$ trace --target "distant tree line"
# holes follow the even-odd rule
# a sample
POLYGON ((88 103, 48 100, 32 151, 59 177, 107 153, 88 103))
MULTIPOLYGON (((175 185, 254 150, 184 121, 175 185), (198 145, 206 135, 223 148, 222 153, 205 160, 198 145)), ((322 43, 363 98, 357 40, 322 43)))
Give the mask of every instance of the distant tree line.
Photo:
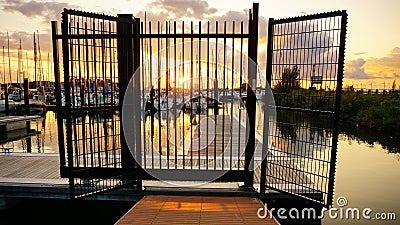
POLYGON ((400 121, 399 117, 400 113, 400 97, 398 93, 393 91, 382 95, 377 95, 363 94, 365 93, 354 91, 351 87, 342 92, 341 117, 344 121, 350 121, 358 125, 368 127, 400 137, 400 121))
MULTIPOLYGON (((380 94, 370 94, 355 90, 353 86, 344 87, 342 94, 341 113, 340 113, 342 121, 349 121, 356 125, 372 128, 380 132, 384 132, 400 137, 400 95, 397 89, 395 91, 396 84, 394 80, 391 91, 380 94)), ((276 84, 272 88, 274 95, 276 105, 285 107, 327 111, 334 111, 334 98, 336 94, 334 90, 303 88, 300 83, 300 70, 296 65, 291 68, 285 68, 282 73, 280 78, 276 84)))

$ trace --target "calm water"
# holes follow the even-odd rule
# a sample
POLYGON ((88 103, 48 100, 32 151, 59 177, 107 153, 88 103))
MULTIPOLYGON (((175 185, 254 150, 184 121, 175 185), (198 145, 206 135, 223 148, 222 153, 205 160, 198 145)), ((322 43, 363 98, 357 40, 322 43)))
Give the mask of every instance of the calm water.
MULTIPOLYGON (((363 220, 330 219, 326 217, 322 220, 322 224, 330 225, 337 224, 399 224, 400 216, 400 181, 399 177, 400 173, 400 143, 399 139, 388 135, 380 134, 374 131, 342 125, 338 146, 338 159, 336 177, 334 202, 340 196, 346 197, 348 203, 346 207, 356 207, 360 209, 369 208, 373 209, 371 216, 376 212, 395 212, 398 219, 395 221, 387 221, 363 220)), ((32 123, 31 128, 41 132, 31 137, 32 148, 31 152, 44 154, 53 153, 58 153, 57 125, 56 120, 56 113, 50 111, 45 113, 41 120, 32 123)), ((13 148, 13 152, 27 152, 26 139, 3 144, 1 148, 13 148)))
MULTIPOLYGON (((370 214, 373 218, 375 212, 395 212, 397 220, 390 220, 382 221, 359 219, 361 220, 346 220, 323 218, 322 224, 330 225, 343 224, 399 224, 400 218, 400 157, 400 153, 394 153, 394 147, 398 149, 400 145, 399 140, 393 140, 392 146, 383 146, 377 141, 372 140, 367 144, 360 139, 351 135, 341 134, 338 146, 338 160, 336 176, 334 201, 341 196, 346 197, 348 204, 344 208, 359 208, 361 212, 365 208, 370 208, 374 211, 370 214)), ((384 135, 383 139, 388 138, 384 135)), ((336 203, 334 207, 338 207, 336 203)))

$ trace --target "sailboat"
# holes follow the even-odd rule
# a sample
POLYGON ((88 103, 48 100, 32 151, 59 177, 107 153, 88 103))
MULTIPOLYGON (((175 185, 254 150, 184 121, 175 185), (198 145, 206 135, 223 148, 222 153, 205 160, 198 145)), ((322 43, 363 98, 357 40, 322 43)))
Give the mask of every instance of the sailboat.
POLYGON ((37 82, 37 69, 39 72, 39 80, 41 80, 43 72, 43 68, 42 64, 40 46, 39 32, 37 32, 38 37, 38 41, 37 46, 36 43, 36 35, 34 32, 34 64, 35 72, 34 70, 35 76, 35 88, 31 89, 29 89, 30 95, 29 103, 30 105, 31 111, 43 111, 46 105, 45 100, 45 96, 43 93, 43 87, 41 87, 41 82, 37 82), (38 63, 37 50, 36 46, 38 47, 39 58, 39 62, 38 63))
POLYGON ((8 91, 9 86, 12 81, 11 72, 11 68, 10 51, 9 38, 8 31, 7 34, 7 48, 8 64, 9 82, 6 83, 6 75, 5 64, 5 56, 4 45, 3 48, 3 72, 4 78, 3 76, 3 81, 5 85, 4 95, 6 96, 7 93, 8 97, 5 97, 5 99, 0 100, 0 112, 3 113, 7 111, 6 108, 6 102, 7 100, 8 107, 8 111, 11 112, 15 111, 15 102, 11 99, 10 98, 9 93, 9 89, 8 91))
POLYGON ((18 64, 16 74, 16 78, 17 84, 18 86, 13 87, 10 89, 9 90, 9 99, 13 100, 15 102, 19 102, 24 99, 23 93, 23 89, 21 88, 22 84, 23 76, 24 72, 22 70, 22 63, 21 65, 22 59, 22 44, 20 39, 20 44, 18 50, 18 64))
MULTIPOLYGON (((39 75, 42 74, 42 67, 40 53, 40 45, 36 43, 36 35, 34 32, 34 62, 35 68, 34 66, 35 80, 35 88, 30 88, 29 91, 28 89, 30 98, 29 99, 29 104, 31 113, 35 113, 42 112, 45 108, 46 104, 45 102, 45 98, 41 90, 37 88, 38 83, 36 79, 37 77, 37 73, 39 70, 39 75), (39 48, 39 63, 36 61, 38 61, 37 56, 37 50, 36 46, 38 46, 39 48), (39 65, 39 69, 38 67, 37 65, 39 65)), ((18 57, 19 67, 17 75, 17 77, 22 75, 22 77, 26 77, 25 71, 23 71, 19 68, 22 68, 21 64, 22 60, 22 49, 21 42, 20 40, 20 45, 18 57)), ((24 111, 25 107, 24 97, 22 88, 21 90, 20 88, 21 95, 20 93, 20 99, 18 100, 12 99, 17 102, 16 106, 19 110, 20 112, 24 111)), ((38 40, 39 42, 39 37, 38 40)))

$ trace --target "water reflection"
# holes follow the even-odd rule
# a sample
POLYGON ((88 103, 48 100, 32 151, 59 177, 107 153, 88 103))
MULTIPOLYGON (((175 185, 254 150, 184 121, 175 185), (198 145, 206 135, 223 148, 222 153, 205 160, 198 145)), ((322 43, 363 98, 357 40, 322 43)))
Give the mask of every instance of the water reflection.
POLYGON ((358 127, 356 125, 349 123, 341 123, 340 126, 341 139, 349 141, 349 145, 353 141, 369 144, 372 147, 376 145, 380 146, 389 153, 395 153, 400 156, 400 137, 393 136, 392 134, 388 133, 377 132, 374 130, 368 128, 358 127))
POLYGON ((26 129, 18 130, 14 131, 16 137, 22 135, 28 136, 27 138, 21 138, 17 140, 10 141, 6 142, 7 138, 1 141, 1 147, 3 152, 7 152, 7 149, 12 152, 22 152, 45 153, 58 153, 58 142, 57 129, 56 112, 49 111, 42 114, 40 119, 30 122, 30 128, 33 134, 29 135, 26 133, 26 129))
MULTIPOLYGON (((323 146, 329 145, 331 135, 331 123, 326 123, 324 117, 310 116, 299 113, 277 111, 277 121, 275 129, 274 139, 271 144, 294 156, 300 154, 297 152, 289 152, 294 149, 289 147, 296 142, 299 144, 315 143, 315 147, 321 151, 323 146), (279 141, 278 137, 281 137, 279 141)), ((31 129, 38 131, 39 133, 31 136, 32 152, 41 153, 58 153, 57 120, 57 113, 52 111, 48 111, 43 114, 39 120, 31 122, 31 129)), ((389 134, 378 133, 366 128, 357 127, 352 124, 341 122, 340 126, 341 140, 355 141, 368 144, 372 146, 379 145, 390 153, 400 153, 400 141, 398 137, 394 137, 389 134)), ((169 127, 170 139, 174 141, 175 130, 178 134, 183 129, 188 130, 191 122, 190 113, 183 113, 178 110, 176 115, 171 110, 168 116, 164 110, 163 112, 154 114, 154 131, 153 138, 158 139, 157 133, 159 132, 158 125, 161 121, 161 127, 166 129, 166 118, 170 120, 169 127), (175 119, 176 118, 177 129, 175 129, 175 119)), ((27 152, 27 140, 23 138, 9 142, 1 142, 4 147, 14 148, 14 152, 27 152)), ((256 121, 257 132, 261 136, 263 124, 261 119, 256 121)), ((257 117, 262 119, 263 113, 263 105, 257 104, 257 117)), ((240 111, 239 107, 233 112, 233 117, 237 117, 241 113, 242 121, 246 111, 240 111)), ((302 155, 311 155, 315 149, 309 148, 303 150, 302 155)), ((81 122, 82 117, 77 117, 77 123, 81 122)), ((209 115, 213 115, 213 109, 209 109, 209 115)), ((246 128, 246 121, 241 122, 246 128)), ((151 130, 148 130, 148 135, 151 136, 151 130)), ((231 113, 228 108, 226 114, 231 113)), ((146 123, 151 123, 149 119, 146 123)), ((164 131, 161 135, 166 135, 164 131)), ((199 117, 195 118, 198 122, 199 117)))
MULTIPOLYGON (((314 157, 315 154, 320 154, 324 151, 331 147, 333 118, 330 116, 317 115, 313 114, 278 110, 277 113, 276 130, 272 142, 272 147, 273 151, 278 151, 292 158, 307 157, 314 157)), ((318 158, 323 157, 324 161, 329 158, 319 155, 318 158)))

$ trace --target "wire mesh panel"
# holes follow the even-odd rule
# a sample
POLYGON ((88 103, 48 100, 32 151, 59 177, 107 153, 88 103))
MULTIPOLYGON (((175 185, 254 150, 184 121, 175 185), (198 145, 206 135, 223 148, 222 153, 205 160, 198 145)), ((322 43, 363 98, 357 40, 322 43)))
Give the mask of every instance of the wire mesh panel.
MULTIPOLYGON (((62 176, 70 178, 70 189, 72 198, 81 197, 108 190, 124 185, 133 184, 127 180, 127 174, 132 174, 132 171, 122 171, 123 165, 130 158, 122 157, 125 146, 123 140, 119 100, 121 96, 119 90, 121 84, 118 71, 118 55, 117 43, 121 37, 117 35, 118 26, 123 23, 125 27, 133 27, 133 20, 110 16, 65 9, 62 15, 61 35, 57 35, 57 27, 53 25, 53 43, 57 43, 58 38, 62 41, 63 76, 59 74, 59 69, 55 67, 56 85, 58 89, 57 102, 57 108, 63 118, 58 120, 59 132, 61 171, 62 176), (65 157, 64 142, 66 149, 67 161, 65 157)), ((58 55, 58 49, 54 47, 54 55, 58 55)), ((130 34, 127 38, 131 40, 130 34)), ((128 78, 128 74, 123 74, 128 78)), ((129 155, 129 151, 125 150, 129 155)))
MULTIPOLYGON (((69 74, 68 79, 71 96, 71 107, 86 106, 118 105, 119 101, 118 95, 117 64, 117 44, 116 35, 117 17, 111 17, 99 15, 95 16, 71 10, 65 10, 64 13, 67 21, 63 21, 63 25, 66 27, 68 39, 69 63, 69 74)), ((62 103, 65 104, 65 99, 62 103)))
POLYGON ((347 15, 345 11, 334 12, 279 20, 269 19, 269 36, 267 77, 269 81, 274 95, 277 112, 277 120, 269 122, 274 124, 275 132, 272 132, 269 138, 271 146, 268 150, 267 160, 264 164, 266 168, 266 174, 265 184, 268 188, 308 198, 324 204, 331 204, 332 200, 336 158, 339 114, 342 84, 347 15))

